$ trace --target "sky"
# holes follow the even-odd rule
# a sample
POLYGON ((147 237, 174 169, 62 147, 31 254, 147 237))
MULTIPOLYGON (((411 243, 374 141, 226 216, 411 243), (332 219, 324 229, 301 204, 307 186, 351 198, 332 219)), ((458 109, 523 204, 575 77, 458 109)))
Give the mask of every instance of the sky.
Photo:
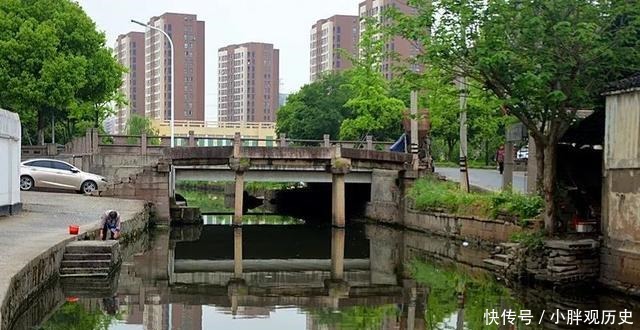
POLYGON ((131 31, 143 31, 144 28, 129 22, 132 18, 146 23, 150 17, 169 12, 196 14, 199 20, 205 21, 205 111, 207 120, 215 120, 217 113, 217 50, 227 45, 254 41, 271 43, 280 50, 280 93, 293 93, 309 81, 309 32, 312 25, 318 20, 338 14, 349 15, 357 15, 359 0, 167 0, 77 0, 89 16, 96 22, 98 29, 105 32, 108 46, 113 48, 117 36, 131 31))

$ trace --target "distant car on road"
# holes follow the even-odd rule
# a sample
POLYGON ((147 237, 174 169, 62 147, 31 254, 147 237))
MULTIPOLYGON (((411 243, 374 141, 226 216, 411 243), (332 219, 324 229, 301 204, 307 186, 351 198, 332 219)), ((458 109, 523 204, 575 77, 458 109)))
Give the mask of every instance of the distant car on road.
POLYGON ((68 163, 62 161, 50 159, 33 159, 21 163, 20 172, 20 189, 24 191, 31 190, 35 188, 50 188, 76 191, 80 193, 90 193, 97 190, 101 190, 107 181, 104 177, 82 171, 68 163))
POLYGON ((516 159, 523 160, 529 159, 528 158, 528 147, 526 146, 518 150, 516 154, 516 159))

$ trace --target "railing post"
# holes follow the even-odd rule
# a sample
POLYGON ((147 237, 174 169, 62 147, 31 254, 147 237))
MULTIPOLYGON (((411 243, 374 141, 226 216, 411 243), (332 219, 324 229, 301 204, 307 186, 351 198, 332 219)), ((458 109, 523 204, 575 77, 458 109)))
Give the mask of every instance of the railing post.
POLYGON ((242 143, 241 134, 240 132, 236 132, 234 136, 233 147, 233 157, 236 158, 240 158, 241 156, 241 151, 242 143))
POLYGON ((189 131, 188 142, 188 146, 190 147, 194 147, 196 146, 195 139, 194 131, 192 130, 189 131))
POLYGON ((286 134, 287 133, 281 133, 280 136, 280 142, 279 146, 282 147, 287 147, 286 134))
POLYGON ((100 141, 99 136, 99 132, 97 128, 92 128, 91 133, 91 142, 92 148, 91 153, 94 155, 99 153, 99 145, 100 141))
POLYGON ((373 150, 373 137, 371 135, 367 135, 366 138, 366 149, 369 150, 373 150))
POLYGON ((330 139, 330 135, 329 134, 325 134, 323 135, 324 147, 330 147, 331 145, 330 139))
POLYGON ((88 129, 86 132, 84 139, 84 144, 83 153, 88 154, 92 154, 92 144, 91 146, 92 133, 91 129, 88 129))
POLYGON ((147 154, 147 145, 148 141, 146 133, 143 133, 141 136, 140 142, 141 150, 141 155, 143 155, 143 156, 147 154))

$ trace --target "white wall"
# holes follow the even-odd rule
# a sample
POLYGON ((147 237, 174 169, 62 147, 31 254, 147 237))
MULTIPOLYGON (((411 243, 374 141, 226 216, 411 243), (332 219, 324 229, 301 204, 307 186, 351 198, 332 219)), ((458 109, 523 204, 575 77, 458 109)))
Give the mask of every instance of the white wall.
POLYGON ((0 215, 5 215, 9 213, 20 209, 19 171, 21 156, 21 126, 19 116, 15 113, 0 109, 0 215))

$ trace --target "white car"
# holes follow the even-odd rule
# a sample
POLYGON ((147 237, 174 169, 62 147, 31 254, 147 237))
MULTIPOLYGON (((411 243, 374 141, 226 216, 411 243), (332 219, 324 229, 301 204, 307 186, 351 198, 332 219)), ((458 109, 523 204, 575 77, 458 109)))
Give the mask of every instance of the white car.
POLYGON ((20 172, 20 189, 24 191, 31 190, 35 188, 50 188, 76 191, 82 193, 89 193, 103 189, 107 181, 104 177, 82 171, 70 164, 62 161, 50 159, 33 159, 21 163, 20 172))
POLYGON ((516 159, 528 159, 528 147, 526 146, 518 150, 516 154, 516 159))

